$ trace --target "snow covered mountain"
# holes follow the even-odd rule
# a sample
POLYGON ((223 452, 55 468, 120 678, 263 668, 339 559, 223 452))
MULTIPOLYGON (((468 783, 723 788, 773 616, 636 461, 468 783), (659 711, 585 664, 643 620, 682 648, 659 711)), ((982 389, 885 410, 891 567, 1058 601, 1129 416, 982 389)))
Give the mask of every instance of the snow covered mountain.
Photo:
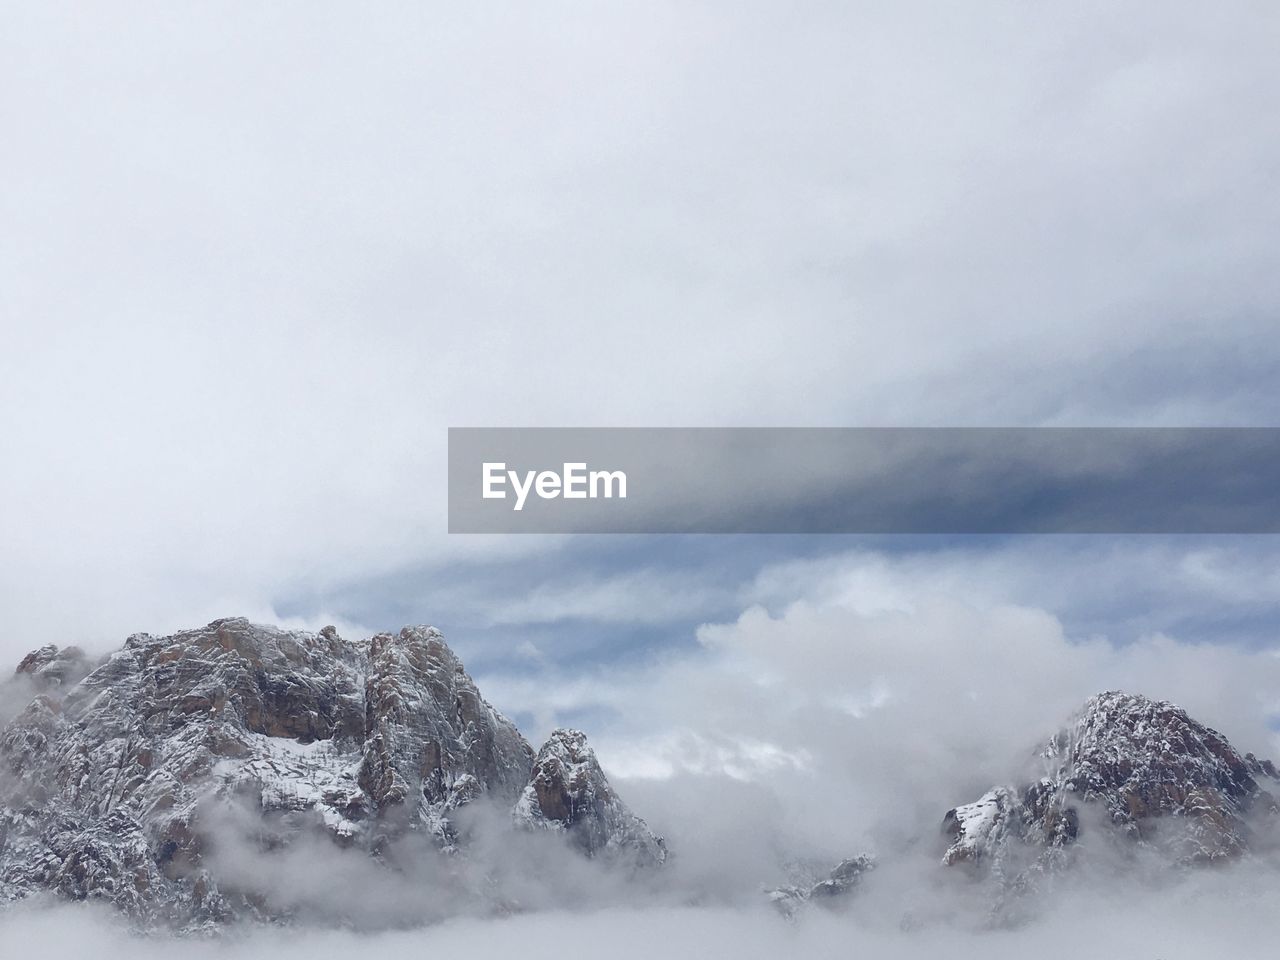
POLYGON ((638 866, 653 866, 663 863, 667 856, 666 842, 652 834, 645 822, 634 815, 611 788, 584 734, 576 730, 558 729, 552 734, 535 759, 531 775, 515 806, 514 814, 518 822, 529 827, 565 832, 586 855, 626 861, 638 866))
POLYGON ((1012 889, 1022 886, 1069 858, 1071 852, 1087 834, 1156 853, 1174 864, 1211 863, 1238 857, 1249 851, 1258 820, 1273 817, 1278 811, 1276 800, 1266 787, 1280 779, 1275 766, 1250 754, 1241 755, 1221 734, 1196 721, 1175 704, 1111 690, 1089 699, 1067 728, 1049 739, 1037 755, 1040 777, 1020 786, 996 786, 976 801, 951 809, 943 820, 950 842, 942 861, 947 865, 967 864, 987 872, 1012 889))
MULTIPOLYGON (((114 904, 140 926, 211 930, 228 922, 328 916, 309 891, 279 890, 280 879, 249 876, 227 851, 248 844, 249 873, 316 844, 347 859, 302 860, 324 864, 321 885, 341 899, 370 868, 412 884, 425 875, 413 865, 424 857, 441 864, 429 894, 500 910, 522 908, 493 877, 531 847, 626 878, 666 863, 668 847, 618 796, 581 731, 557 729, 536 753, 512 723, 489 704, 436 629, 418 626, 349 643, 329 627, 313 635, 228 619, 165 637, 132 635, 121 650, 95 662, 76 648, 43 647, 23 659, 0 699, 0 903, 42 894, 114 904)), ((1171 864, 1216 863, 1246 855, 1278 810, 1270 789, 1280 778, 1274 765, 1244 753, 1172 704, 1116 691, 1092 697, 1077 716, 1034 755, 1035 772, 1019 785, 1000 786, 946 814, 944 864, 994 881, 998 900, 1035 887, 1096 840, 1119 850, 1147 850, 1171 864)), ((878 879, 874 857, 859 855, 830 870, 806 865, 768 895, 788 917, 808 904, 844 905, 878 879)), ((532 882, 546 903, 558 896, 537 854, 532 882)), ((421 922, 418 900, 394 922, 421 922)))
POLYGON ((407 834, 428 837, 434 849, 456 855, 465 844, 458 813, 480 799, 508 810, 522 827, 553 827, 588 857, 628 852, 637 863, 660 864, 666 848, 616 797, 583 734, 559 730, 537 756, 516 728, 486 701, 436 629, 416 626, 356 642, 344 641, 331 626, 315 634, 255 625, 243 619, 227 619, 165 637, 132 635, 122 649, 94 665, 77 649, 42 648, 23 660, 5 696, 34 695, 0 732, 0 902, 49 891, 70 899, 100 899, 120 907, 141 923, 192 928, 242 917, 275 918, 282 913, 269 897, 245 893, 219 874, 209 851, 218 845, 221 810, 251 810, 253 835, 260 846, 284 845, 300 835, 321 836, 380 860, 407 834))

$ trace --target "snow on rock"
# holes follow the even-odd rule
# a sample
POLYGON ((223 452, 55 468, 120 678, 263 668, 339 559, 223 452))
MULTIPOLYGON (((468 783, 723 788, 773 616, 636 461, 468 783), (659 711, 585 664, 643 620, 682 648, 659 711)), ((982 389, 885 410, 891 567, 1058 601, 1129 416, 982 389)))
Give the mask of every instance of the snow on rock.
MULTIPOLYGON (((345 642, 331 626, 317 633, 281 630, 233 617, 162 638, 139 633, 95 666, 73 648, 44 647, 24 659, 8 692, 36 694, 0 732, 0 903, 49 890, 67 898, 108 900, 143 925, 203 930, 235 918, 280 918, 270 903, 219 880, 210 851, 237 824, 262 843, 285 845, 305 831, 379 858, 390 841, 409 832, 423 833, 448 853, 460 842, 451 818, 458 808, 483 796, 508 808, 520 798, 534 770, 533 751, 512 723, 487 703, 437 630, 413 626, 366 641, 345 642)), ((571 811, 563 823, 588 854, 621 847, 666 852, 612 794, 584 740, 576 753, 588 776, 563 779, 571 811)))
POLYGON ((1091 823, 1118 842, 1132 841, 1163 854, 1175 863, 1212 862, 1238 856, 1249 849, 1251 817, 1276 812, 1276 801, 1262 784, 1277 779, 1276 767, 1249 754, 1242 755, 1219 733, 1199 723, 1174 704, 1112 690, 1089 699, 1067 728, 1050 739, 1036 757, 1044 775, 1023 787, 996 787, 977 801, 949 810, 942 824, 951 841, 943 859, 944 864, 986 864, 1012 884, 1026 883, 1030 872, 1043 870, 1075 843, 1091 823), (1018 874, 1005 869, 1010 860, 1029 866, 1018 874))
POLYGON ((72 686, 82 678, 92 669, 92 665, 83 650, 74 646, 59 648, 54 645, 47 645, 28 654, 17 667, 14 675, 27 677, 40 689, 72 686))
POLYGON ((433 627, 405 627, 398 635, 381 634, 370 640, 368 677, 364 690, 367 729, 358 781, 393 829, 416 822, 429 825, 447 847, 457 839, 448 814, 483 793, 507 803, 513 802, 528 779, 533 751, 512 723, 485 701, 460 662, 433 627))
POLYGON ((948 865, 960 862, 978 860, 987 852, 998 848, 1011 834, 1020 837, 1023 829, 1021 801, 1016 791, 1007 787, 998 787, 989 791, 975 802, 959 806, 948 812, 944 820, 944 828, 953 840, 944 857, 944 863, 948 865))
POLYGON ((561 831, 588 856, 627 861, 637 866, 655 866, 666 861, 667 849, 663 839, 654 835, 643 820, 635 816, 612 789, 585 735, 577 730, 556 729, 538 752, 531 775, 515 806, 514 815, 518 823, 529 828, 561 831))
POLYGON ((805 905, 812 902, 831 909, 846 904, 849 896, 861 886, 867 876, 876 866, 876 859, 867 853, 843 860, 822 877, 806 863, 792 863, 790 882, 783 886, 767 890, 766 894, 773 905, 787 918, 794 918, 805 905))

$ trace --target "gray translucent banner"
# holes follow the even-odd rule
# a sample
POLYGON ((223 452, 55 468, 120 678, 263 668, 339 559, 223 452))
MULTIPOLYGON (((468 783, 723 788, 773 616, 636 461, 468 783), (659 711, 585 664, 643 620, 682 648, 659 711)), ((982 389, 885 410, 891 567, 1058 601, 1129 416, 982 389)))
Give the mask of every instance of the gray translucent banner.
POLYGON ((453 428, 449 430, 449 529, 451 533, 1266 533, 1280 532, 1280 428, 453 428))

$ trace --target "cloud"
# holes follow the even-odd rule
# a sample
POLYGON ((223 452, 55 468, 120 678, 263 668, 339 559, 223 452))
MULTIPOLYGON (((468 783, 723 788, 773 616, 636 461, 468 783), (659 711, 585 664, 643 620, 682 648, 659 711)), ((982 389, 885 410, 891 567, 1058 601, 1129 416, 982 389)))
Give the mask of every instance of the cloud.
MULTIPOLYGON (((12 147, 3 152, 5 349, 0 354, 0 598, 8 663, 45 641, 112 647, 133 630, 165 631, 235 612, 277 622, 288 598, 307 598, 297 623, 351 622, 343 632, 367 635, 391 609, 434 620, 432 576, 516 557, 555 567, 561 542, 444 536, 444 432, 447 425, 1136 424, 1262 423, 1277 399, 1274 169, 1280 156, 1272 11, 1243 0, 1222 5, 1088 3, 1053 13, 998 1, 947 10, 898 4, 658 5, 619 9, 391 6, 375 19, 333 3, 225 9, 29 5, 0 36, 0 108, 12 147), (332 602, 353 581, 390 597, 332 602)), ((1087 694, 1116 685, 1178 700, 1245 748, 1273 753, 1278 661, 1268 648, 1276 590, 1270 546, 1138 547, 1106 544, 1075 553, 1064 547, 953 550, 936 557, 863 555, 776 565, 743 578, 740 618, 724 618, 722 585, 608 571, 491 605, 511 628, 578 617, 632 621, 671 598, 701 629, 699 651, 484 685, 501 708, 547 722, 590 705, 612 720, 595 740, 633 806, 672 837, 678 890, 744 903, 783 855, 891 847, 997 778, 1087 694)), ((956 940, 953 927, 900 934, 901 909, 849 924, 820 915, 795 929, 751 909, 624 909, 458 922, 378 939, 390 949, 564 955, 566 930, 619 956, 650 952, 826 955, 1051 954, 1090 935, 1117 953, 1250 954, 1269 932, 1243 873, 1229 896, 1074 895, 1034 930, 956 940)), ((5 942, 38 942, 46 955, 172 953, 172 944, 127 940, 83 913, 19 911, 0 917, 5 942)), ((264 935, 244 945, 279 957, 356 950, 373 939, 264 935)))
POLYGON ((486 613, 489 623, 499 625, 555 623, 566 620, 587 620, 595 623, 662 624, 697 616, 725 598, 711 585, 692 579, 680 571, 642 569, 620 572, 611 576, 563 579, 540 585, 515 598, 491 598, 486 613))
POLYGON ((664 891, 650 877, 630 875, 604 862, 587 860, 560 835, 522 831, 512 823, 509 807, 481 798, 454 815, 453 824, 466 840, 463 854, 443 855, 431 838, 414 832, 386 840, 379 857, 373 858, 365 847, 341 847, 306 813, 278 813, 265 817, 255 803, 208 800, 200 812, 201 833, 209 840, 200 866, 216 879, 219 892, 236 904, 243 897, 300 926, 347 929, 365 933, 422 926, 461 916, 497 918, 513 913, 557 909, 569 903, 582 910, 605 909, 641 899, 656 906, 676 901, 679 891, 664 891))
MULTIPOLYGON (((1248 569, 1243 560, 1207 550, 1182 554, 1159 547, 1100 558, 1089 548, 1060 565, 1035 548, 972 554, 967 550, 903 557, 860 551, 812 563, 792 562, 768 569, 747 586, 747 593, 770 597, 772 606, 750 605, 737 618, 700 627, 696 651, 674 649, 645 663, 576 672, 554 669, 482 678, 487 695, 507 710, 535 717, 535 730, 595 710, 592 733, 603 763, 632 803, 679 850, 704 831, 715 831, 721 812, 709 798, 736 784, 774 798, 771 824, 747 831, 737 844, 754 847, 759 884, 782 850, 836 860, 865 849, 894 849, 909 838, 933 837, 946 808, 975 798, 990 785, 1020 778, 1034 750, 1092 694, 1117 688, 1175 701, 1228 736, 1240 749, 1280 756, 1275 720, 1280 713, 1280 648, 1260 635, 1249 645, 1191 640, 1156 630, 1118 636, 1072 635, 1056 611, 1062 597, 1077 598, 1095 582, 1122 592, 1131 581, 1107 582, 1129 563, 1139 582, 1166 563, 1182 574, 1160 589, 1173 593, 1199 583, 1212 594, 1225 590, 1218 574, 1206 578, 1202 570, 1248 569)), ((1232 586, 1218 603, 1243 595, 1270 598, 1269 579, 1259 575, 1232 586)), ((712 860, 690 869, 716 872, 712 860)))
POLYGON ((809 913, 800 924, 789 924, 766 909, 707 907, 620 908, 588 913, 566 911, 516 916, 500 920, 461 919, 430 928, 369 935, 337 932, 257 931, 233 935, 228 944, 131 938, 101 915, 69 908, 10 912, 0 918, 0 931, 10 943, 38 944, 42 955, 58 960, 92 953, 107 960, 146 960, 170 956, 178 946, 195 960, 224 955, 229 948, 247 960, 270 957, 282 960, 367 952, 449 955, 508 954, 536 960, 563 957, 567 944, 586 945, 620 959, 651 957, 656 944, 673 960, 717 954, 756 958, 792 955, 818 958, 848 957, 851 953, 906 960, 940 956, 1010 960, 1027 956, 1059 956, 1094 947, 1119 955, 1187 960, 1216 955, 1259 956, 1270 938, 1266 893, 1248 885, 1249 875, 1219 880, 1230 888, 1226 894, 1208 896, 1200 884, 1154 896, 1131 888, 1117 899, 1114 889, 1075 892, 1061 898, 1045 921, 1013 930, 966 931, 936 924, 901 930, 894 919, 809 913))
POLYGON ((1050 610, 1063 621, 1068 633, 1078 638, 1103 634, 1119 645, 1157 633, 1171 633, 1188 640, 1254 645, 1266 642, 1280 610, 1280 583, 1272 572, 1276 543, 1272 537, 1089 537, 1053 536, 1000 538, 913 538, 811 555, 796 554, 766 563, 738 589, 739 602, 780 609, 799 598, 869 612, 909 609, 920 589, 979 607, 1010 603, 1050 610))
MULTIPOLYGON (((1117 687, 1175 700, 1245 750, 1280 756, 1273 720, 1280 712, 1280 653, 1274 646, 1195 643, 1156 631, 1124 641, 1070 634, 1054 608, 1027 602, 1053 580, 1052 557, 1064 558, 1056 584, 1068 597, 1129 564, 1144 578, 1167 562, 1217 593, 1248 558, 1206 551, 1117 554, 1101 564, 1093 552, 1059 554, 1033 542, 1020 550, 893 555, 860 550, 809 563, 788 561, 745 583, 744 595, 757 597, 738 616, 699 627, 693 651, 673 649, 646 661, 571 671, 544 662, 535 671, 481 679, 485 695, 505 711, 533 714, 541 727, 595 708, 601 722, 588 730, 612 782, 629 805, 668 841, 673 857, 650 882, 635 884, 538 838, 513 835, 503 812, 469 807, 472 852, 449 862, 409 840, 381 867, 361 853, 302 838, 266 853, 257 820, 220 827, 209 865, 229 887, 264 892, 296 910, 297 919, 361 930, 361 942, 466 945, 514 936, 535 956, 570 936, 626 941, 635 929, 660 930, 674 957, 713 943, 749 957, 793 948, 817 956, 856 944, 877 955, 929 956, 944 938, 961 957, 1050 951, 1083 917, 1106 943, 1131 943, 1158 921, 1165 924, 1150 941, 1164 957, 1217 936, 1247 948, 1255 927, 1241 903, 1276 884, 1274 848, 1260 841, 1255 857, 1225 871, 1184 875, 1136 857, 1119 864, 1104 846, 1088 846, 1089 868, 1029 907, 1024 928, 991 932, 987 890, 941 868, 940 820, 947 808, 1025 774, 1033 750, 1092 693, 1117 687), (843 918, 812 910, 792 927, 764 911, 762 888, 784 881, 788 863, 798 859, 826 865, 863 850, 877 853, 882 865, 843 918), (377 933, 426 921, 439 925, 411 934, 377 933), (494 905, 532 914, 496 919, 494 905), (1014 576, 1034 559, 1037 576, 1014 576)), ((1272 587, 1265 575, 1232 585, 1227 596, 1267 599, 1272 587)), ((348 934, 307 932, 298 938, 316 952, 337 949, 348 934)), ((22 908, 4 920, 14 931, 39 930, 43 915, 22 908)), ((275 949, 273 933, 247 933, 244 951, 275 949)), ((92 922, 77 913, 71 929, 92 922)))
POLYGON ((444 427, 464 424, 1245 423, 1274 407, 1276 354, 1266 327, 1280 300, 1274 277, 1276 58, 1255 4, 1088 6, 1053 15, 995 1, 953 12, 880 4, 817 4, 783 14, 763 6, 661 4, 628 10, 554 5, 533 14, 395 4, 374 21, 334 4, 160 14, 142 4, 96 12, 49 5, 23 12, 0 41, 0 104, 14 148, 4 152, 7 347, 0 361, 1 592, 10 658, 43 641, 115 642, 134 629, 165 630, 305 594, 324 598, 343 583, 495 547, 444 537, 444 427))

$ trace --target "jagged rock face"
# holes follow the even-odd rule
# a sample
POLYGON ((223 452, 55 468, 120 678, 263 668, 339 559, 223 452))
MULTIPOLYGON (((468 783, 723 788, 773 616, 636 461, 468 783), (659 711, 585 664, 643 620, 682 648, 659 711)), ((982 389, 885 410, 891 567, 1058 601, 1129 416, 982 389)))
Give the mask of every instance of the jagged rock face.
POLYGON ((811 897, 830 898, 842 896, 850 892, 860 884, 867 873, 874 868, 875 859, 868 855, 862 855, 842 861, 829 873, 828 877, 815 885, 810 892, 811 897))
MULTIPOLYGON (((70 897, 106 898, 146 922, 196 923, 219 918, 226 910, 217 896, 199 897, 210 886, 202 867, 207 838, 200 825, 199 807, 211 797, 257 796, 264 812, 280 806, 285 784, 298 783, 297 770, 270 768, 271 743, 326 741, 334 752, 359 752, 364 738, 361 651, 335 638, 255 627, 242 620, 226 620, 166 638, 138 634, 73 687, 40 695, 0 733, 0 796, 6 828, 0 859, 0 893, 10 899, 49 886, 70 897)), ((316 798, 311 807, 318 812, 359 802, 353 785, 316 798)))
POLYGON ((224 840, 222 810, 249 810, 253 837, 270 847, 310 831, 379 857, 391 840, 414 831, 432 838, 447 853, 459 842, 450 814, 480 796, 509 807, 520 797, 523 810, 568 829, 589 854, 614 848, 647 849, 659 861, 666 851, 612 793, 585 741, 563 738, 542 753, 532 785, 533 751, 514 726, 486 702, 437 630, 419 626, 349 644, 330 627, 317 634, 279 630, 230 618, 164 638, 138 634, 76 683, 80 653, 46 647, 22 661, 20 682, 39 678, 42 691, 0 733, 0 902, 48 889, 73 899, 100 898, 122 907, 144 925, 206 926, 237 917, 273 918, 272 905, 221 882, 210 851, 224 840), (526 794, 549 800, 548 813, 523 803, 526 794), (549 802, 558 788, 562 806, 549 802))
POLYGON ((28 654, 16 668, 15 675, 28 678, 37 689, 47 689, 53 687, 68 687, 75 684, 93 668, 90 660, 80 648, 72 646, 61 649, 54 645, 47 645, 28 654))
POLYGON ((1070 727, 1050 739, 1039 757, 1046 773, 1037 781, 1019 788, 998 786, 973 803, 952 809, 943 820, 951 842, 943 863, 984 863, 1006 874, 1009 861, 1027 863, 1027 851, 1041 851, 1031 864, 1037 870, 1081 837, 1084 812, 1097 809, 1108 832, 1164 851, 1177 862, 1208 862, 1236 856, 1248 849, 1252 815, 1275 810, 1275 800, 1260 782, 1277 780, 1276 768, 1250 754, 1241 755, 1221 734, 1195 721, 1174 704, 1119 692, 1106 692, 1090 699, 1070 727))
POLYGON ((947 865, 977 861, 1000 849, 1011 840, 1023 840, 1026 832, 1025 811, 1017 791, 1008 787, 995 787, 973 803, 957 806, 944 816, 943 829, 953 839, 942 861, 947 865))
POLYGON ((799 863, 793 865, 791 882, 783 886, 766 891, 771 902, 785 917, 792 918, 808 903, 813 902, 829 908, 842 906, 851 894, 861 886, 867 876, 876 866, 875 858, 865 853, 842 861, 834 868, 821 877, 815 875, 816 871, 811 871, 807 864, 799 863))
POLYGON ((529 827, 562 831, 588 856, 622 859, 641 867, 662 864, 668 855, 665 842, 651 832, 643 820, 635 816, 614 792, 584 734, 575 730, 559 729, 554 731, 537 755, 530 778, 515 807, 516 822, 529 827))
POLYGON ((367 738, 358 782, 381 810, 403 806, 402 815, 412 819, 415 815, 449 842, 454 838, 446 814, 484 792, 510 804, 528 781, 533 751, 514 726, 482 699, 476 686, 438 632, 430 628, 405 628, 398 636, 376 635, 370 643, 369 672, 364 694, 367 738))

